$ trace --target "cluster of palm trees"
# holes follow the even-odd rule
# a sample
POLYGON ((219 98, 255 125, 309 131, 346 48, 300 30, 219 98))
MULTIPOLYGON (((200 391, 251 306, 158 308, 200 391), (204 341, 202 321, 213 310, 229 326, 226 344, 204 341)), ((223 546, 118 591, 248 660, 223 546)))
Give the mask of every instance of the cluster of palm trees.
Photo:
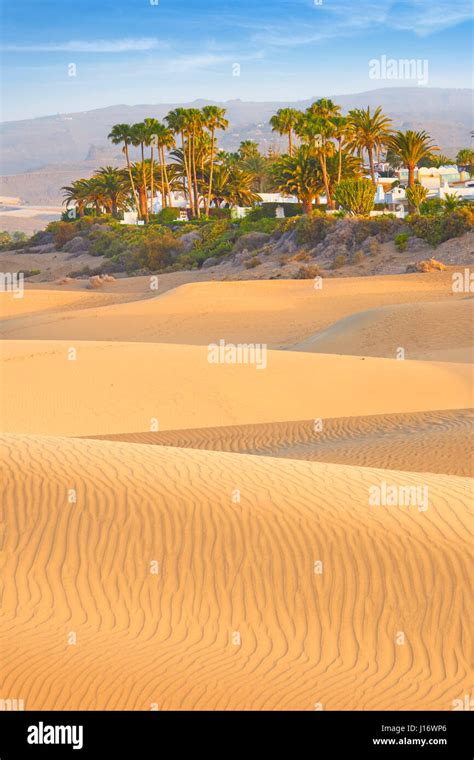
POLYGON ((383 152, 389 151, 408 168, 408 184, 411 189, 415 183, 415 169, 419 162, 438 148, 433 145, 428 134, 423 131, 392 131, 391 119, 383 113, 381 107, 351 110, 345 117, 341 113, 341 108, 330 99, 322 98, 303 111, 288 108, 280 109, 270 120, 273 131, 288 137, 288 153, 275 165, 275 177, 279 191, 298 195, 306 212, 310 211, 315 200, 324 193, 329 208, 334 208, 334 189, 343 180, 352 179, 356 180, 365 174, 364 161, 366 157, 374 187, 376 182, 375 164, 383 152))
POLYGON ((329 209, 336 207, 335 190, 342 181, 359 179, 365 175, 364 161, 368 165, 372 183, 376 182, 375 165, 383 153, 395 158, 408 169, 408 186, 414 188, 416 166, 437 150, 426 131, 392 131, 390 118, 379 108, 354 109, 344 116, 339 105, 323 97, 303 111, 287 108, 280 109, 270 120, 273 131, 288 138, 288 150, 286 154, 262 156, 256 143, 249 140, 242 142, 238 153, 227 153, 218 149, 216 133, 229 127, 225 109, 210 104, 202 108, 176 108, 162 120, 147 118, 136 124, 116 124, 108 136, 112 143, 121 146, 126 162, 126 170, 107 166, 98 170, 91 179, 81 179, 64 188, 66 204, 75 204, 80 215, 89 207, 117 216, 121 210, 136 208, 140 219, 147 221, 153 212, 156 192, 160 192, 163 208, 173 207, 173 192, 183 193, 192 217, 209 216, 211 206, 234 205, 251 206, 260 200, 258 193, 268 188, 297 196, 307 214, 324 193, 329 209), (131 161, 131 148, 139 151, 140 161, 131 161))
MULTIPOLYGON (((126 170, 103 167, 90 180, 81 179, 64 188, 66 204, 75 204, 80 215, 90 206, 98 213, 103 210, 116 216, 123 209, 136 209, 139 219, 147 221, 153 211, 156 192, 160 192, 163 208, 173 207, 173 193, 180 191, 186 198, 192 217, 208 216, 211 205, 252 205, 260 199, 255 190, 257 175, 239 155, 218 151, 216 132, 228 128, 225 109, 212 105, 201 108, 175 108, 161 122, 153 117, 136 124, 115 124, 108 136, 112 143, 121 146, 126 162, 126 170), (131 148, 139 149, 140 161, 132 161, 131 148), (111 195, 106 195, 105 176, 111 189, 111 195)), ((258 156, 252 156, 254 163, 258 161, 258 156)))

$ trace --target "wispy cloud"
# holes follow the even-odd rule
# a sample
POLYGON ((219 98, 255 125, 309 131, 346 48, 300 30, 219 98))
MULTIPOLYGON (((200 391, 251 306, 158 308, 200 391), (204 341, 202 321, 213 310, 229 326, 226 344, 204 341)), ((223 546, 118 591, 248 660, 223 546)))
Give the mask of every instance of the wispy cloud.
POLYGON ((74 40, 58 43, 23 45, 3 45, 0 49, 5 52, 66 52, 89 53, 117 53, 147 51, 161 49, 168 47, 167 43, 154 38, 140 37, 142 38, 127 38, 107 40, 103 39, 99 40, 74 40))
POLYGON ((313 44, 322 41, 340 37, 355 36, 369 30, 384 33, 388 30, 412 32, 418 36, 423 37, 445 30, 469 20, 473 17, 473 9, 471 0, 407 0, 391 1, 383 3, 379 0, 359 0, 356 4, 351 0, 324 1, 322 5, 315 5, 311 0, 303 0, 307 10, 311 10, 314 21, 306 13, 304 21, 289 20, 289 24, 276 23, 252 24, 253 30, 250 39, 258 45, 276 48, 289 48, 313 44))

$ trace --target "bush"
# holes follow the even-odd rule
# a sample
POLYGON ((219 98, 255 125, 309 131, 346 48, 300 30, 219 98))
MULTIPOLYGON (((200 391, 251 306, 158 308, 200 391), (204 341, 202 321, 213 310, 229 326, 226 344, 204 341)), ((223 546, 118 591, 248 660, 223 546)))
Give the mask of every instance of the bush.
POLYGON ((179 219, 180 213, 180 209, 172 207, 174 208, 163 208, 159 213, 152 215, 157 222, 161 224, 168 224, 173 222, 179 219))
POLYGON ((32 269, 34 270, 25 270, 23 271, 23 275, 25 279, 33 276, 41 274, 41 270, 37 269, 32 269))
POLYGON ((444 214, 440 216, 415 216, 409 217, 408 221, 411 229, 416 236, 424 240, 434 247, 447 240, 453 238, 460 236, 473 227, 474 216, 471 208, 461 208, 449 214, 444 214))
POLYGON ((407 247, 409 237, 408 233, 399 233, 395 238, 395 244, 398 250, 401 252, 405 251, 407 247))
POLYGON ((352 258, 352 263, 355 264, 359 264, 363 262, 365 257, 364 253, 363 251, 359 249, 359 250, 355 252, 352 258))
POLYGON ((148 267, 153 270, 160 270, 170 265, 174 260, 183 247, 183 243, 172 234, 170 230, 161 231, 150 228, 147 235, 144 236, 139 249, 139 258, 144 266, 148 267))
POLYGON ((313 279, 316 277, 320 276, 320 270, 317 265, 313 264, 314 265, 308 265, 299 267, 299 268, 295 275, 294 274, 294 279, 313 279))
POLYGON ((341 268, 345 265, 347 261, 347 257, 343 254, 338 254, 335 258, 331 266, 331 269, 337 269, 341 268))
POLYGON ((262 263, 260 259, 255 256, 243 262, 246 269, 254 268, 258 266, 262 263))
POLYGON ((426 199, 424 202, 420 204, 420 213, 425 216, 441 215, 444 210, 443 206, 443 202, 440 198, 426 199))
POLYGON ((297 242, 301 244, 308 244, 313 247, 324 240, 330 229, 335 224, 335 220, 330 216, 315 211, 300 218, 297 224, 297 235, 296 233, 297 242))
POLYGON ((380 253, 380 244, 378 240, 375 239, 370 241, 369 246, 369 252, 370 256, 374 257, 380 253))
POLYGON ((311 256, 307 251, 303 250, 302 250, 293 257, 293 261, 299 262, 300 261, 310 261, 312 257, 311 256))
POLYGON ((302 207, 299 203, 281 202, 265 202, 260 205, 256 206, 246 215, 245 219, 253 221, 258 221, 267 218, 276 219, 276 210, 279 206, 284 208, 285 218, 290 218, 302 214, 302 207))
POLYGON ((2 231, 0 234, 0 250, 15 250, 24 247, 29 241, 28 237, 25 232, 16 231, 12 233, 2 231))

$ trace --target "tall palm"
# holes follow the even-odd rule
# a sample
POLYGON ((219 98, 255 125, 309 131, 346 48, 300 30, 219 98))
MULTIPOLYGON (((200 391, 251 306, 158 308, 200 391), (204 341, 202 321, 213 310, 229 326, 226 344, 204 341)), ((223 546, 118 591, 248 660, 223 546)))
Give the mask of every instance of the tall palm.
POLYGON ((318 115, 317 103, 312 106, 307 109, 300 119, 297 126, 297 133, 304 144, 308 145, 319 160, 325 191, 328 207, 332 208, 333 204, 330 185, 327 170, 327 158, 333 154, 334 146, 330 139, 334 134, 334 127, 331 121, 325 116, 318 115))
POLYGON ((225 118, 226 110, 217 106, 207 105, 202 110, 204 127, 210 131, 211 137, 210 166, 210 170, 208 190, 205 206, 205 213, 208 217, 211 200, 214 166, 215 150, 216 152, 215 134, 216 130, 224 130, 228 128, 230 122, 225 118))
POLYGON ((411 189, 415 183, 415 169, 419 161, 432 152, 440 149, 431 143, 431 137, 424 131, 416 132, 412 130, 408 130, 405 132, 399 131, 390 137, 388 144, 391 151, 402 160, 408 170, 408 184, 411 189))
POLYGON ((383 146, 388 144, 390 133, 391 119, 383 114, 381 107, 379 105, 372 113, 369 105, 366 109, 354 109, 349 112, 349 123, 353 132, 352 145, 360 154, 364 151, 367 152, 369 161, 371 177, 374 184, 376 183, 374 158, 374 150, 379 149, 383 146))
POLYGON ((340 116, 341 115, 331 117, 331 121, 334 127, 333 136, 336 140, 338 144, 338 167, 337 182, 341 181, 342 169, 342 164, 343 148, 349 143, 352 133, 348 117, 340 116))
POLYGON ((157 143, 157 139, 156 134, 160 127, 160 122, 155 118, 145 118, 144 122, 147 134, 146 135, 146 143, 147 147, 150 147, 150 214, 152 214, 154 210, 154 148, 157 143))
POLYGON ((196 149, 197 141, 203 129, 203 114, 198 108, 189 108, 186 112, 186 123, 189 137, 188 138, 189 143, 188 154, 191 170, 191 175, 194 198, 194 213, 198 218, 200 215, 200 208, 198 184, 197 171, 197 153, 196 149))
POLYGON ((153 132, 153 143, 157 148, 159 160, 161 179, 161 185, 164 190, 162 194, 163 204, 164 207, 173 205, 169 179, 165 156, 165 150, 169 150, 175 147, 175 138, 172 130, 154 119, 156 123, 153 132))
MULTIPOLYGON (((141 181, 143 188, 143 192, 146 198, 148 192, 147 187, 148 183, 147 182, 145 158, 144 152, 145 144, 147 144, 149 137, 148 128, 144 122, 140 122, 132 125, 132 144, 137 147, 140 146, 141 154, 141 162, 142 174, 141 181)), ((149 220, 148 203, 145 203, 144 213, 147 223, 149 220)))
POLYGON ((169 127, 175 134, 179 134, 181 138, 181 147, 183 154, 183 158, 187 187, 187 192, 192 215, 194 213, 194 206, 192 192, 192 182, 188 148, 189 147, 188 130, 189 120, 187 116, 187 109, 180 107, 169 112, 165 119, 169 127))
POLYGON ((281 135, 288 135, 288 152, 290 156, 293 154, 293 139, 296 127, 298 123, 301 113, 295 109, 289 108, 283 108, 278 110, 276 114, 270 118, 270 124, 272 127, 272 131, 279 133, 281 135))
POLYGON ((132 143, 133 137, 133 131, 130 125, 124 123, 120 124, 114 125, 107 138, 114 144, 119 145, 123 143, 123 149, 126 159, 129 178, 133 196, 138 215, 140 216, 139 205, 136 189, 132 175, 129 153, 129 147, 132 143))

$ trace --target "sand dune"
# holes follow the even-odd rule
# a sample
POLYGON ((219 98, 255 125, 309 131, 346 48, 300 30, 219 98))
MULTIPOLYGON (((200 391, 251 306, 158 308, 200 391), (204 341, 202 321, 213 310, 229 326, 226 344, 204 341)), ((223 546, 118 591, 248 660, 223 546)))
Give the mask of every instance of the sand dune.
POLYGON ((207 347, 163 344, 47 341, 5 341, 0 344, 1 374, 0 420, 4 432, 78 436, 153 431, 153 421, 158 420, 160 430, 340 417, 472 407, 472 375, 470 365, 406 361, 390 359, 350 357, 269 350, 266 369, 258 370, 255 365, 209 364, 207 347), (76 352, 76 360, 68 360, 71 348, 76 352))
POLYGON ((315 420, 223 427, 211 427, 163 432, 132 433, 110 436, 96 436, 97 438, 125 442, 263 455, 267 456, 420 472, 442 473, 463 476, 474 476, 474 460, 472 450, 474 415, 472 409, 451 411, 429 412, 326 419, 315 430, 315 420))
MULTIPOLYGON (((78 314, 43 315, 11 321, 1 327, 1 337, 12 339, 44 339, 91 340, 203 344, 222 338, 229 342, 264 342, 275 348, 290 347, 329 327, 339 320, 359 312, 392 304, 458 300, 461 296, 453 296, 451 289, 451 272, 441 272, 436 274, 334 279, 323 280, 323 290, 316 290, 312 280, 221 282, 204 282, 184 285, 151 299, 139 300, 130 293, 130 302, 83 310, 78 314)), ((403 331, 396 335, 396 345, 403 345, 403 331)))
POLYGON ((474 330, 474 300, 469 298, 464 300, 457 300, 390 305, 358 313, 345 318, 323 331, 293 347, 292 350, 313 351, 324 353, 351 354, 356 355, 394 357, 399 346, 404 348, 406 359, 473 362, 474 358, 473 340, 474 330))
POLYGON ((472 567, 469 563, 467 510, 472 495, 466 478, 399 473, 381 470, 120 443, 6 435, 0 448, 6 527, 3 612, 3 696, 22 696, 26 709, 149 709, 154 702, 162 709, 313 709, 318 702, 326 709, 451 709, 454 698, 470 692, 469 663, 473 635, 466 623, 472 567), (375 507, 368 504, 369 488, 384 481, 399 485, 426 486, 429 490, 428 511, 414 507, 375 507), (68 503, 69 489, 76 489, 77 503, 68 503), (158 575, 151 572, 153 560, 158 563, 158 575))

